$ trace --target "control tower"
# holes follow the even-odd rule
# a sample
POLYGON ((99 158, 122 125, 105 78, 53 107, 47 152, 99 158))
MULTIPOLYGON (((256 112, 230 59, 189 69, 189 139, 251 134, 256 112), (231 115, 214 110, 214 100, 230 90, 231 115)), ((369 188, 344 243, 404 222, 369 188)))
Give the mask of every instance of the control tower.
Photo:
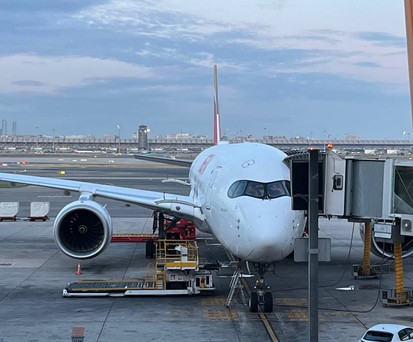
POLYGON ((150 130, 146 125, 140 125, 138 129, 138 146, 139 150, 147 150, 149 149, 148 138, 148 134, 150 130))

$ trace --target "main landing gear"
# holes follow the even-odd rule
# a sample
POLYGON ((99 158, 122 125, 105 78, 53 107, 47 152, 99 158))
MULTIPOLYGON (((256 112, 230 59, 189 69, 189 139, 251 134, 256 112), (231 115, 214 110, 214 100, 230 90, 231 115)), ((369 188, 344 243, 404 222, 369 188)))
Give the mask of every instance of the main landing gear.
POLYGON ((251 293, 249 301, 249 308, 250 312, 257 312, 259 305, 263 307, 264 312, 273 312, 273 296, 269 286, 265 281, 263 277, 264 273, 268 271, 269 268, 273 266, 273 264, 267 263, 257 263, 252 265, 256 268, 260 276, 261 277, 257 280, 253 290, 251 293))

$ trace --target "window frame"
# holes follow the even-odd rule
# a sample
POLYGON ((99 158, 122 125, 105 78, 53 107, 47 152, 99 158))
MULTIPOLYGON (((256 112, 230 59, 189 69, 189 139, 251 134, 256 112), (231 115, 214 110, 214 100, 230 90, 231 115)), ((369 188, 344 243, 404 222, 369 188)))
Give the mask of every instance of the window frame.
POLYGON ((269 200, 277 198, 286 196, 291 197, 290 188, 290 180, 280 180, 269 182, 261 182, 250 180, 238 180, 232 183, 228 189, 227 196, 232 199, 244 196, 249 197, 260 199, 269 199, 269 200), (279 194, 271 193, 270 186, 273 185, 278 186, 279 190, 279 194), (254 186, 256 189, 252 190, 254 186), (257 191, 261 190, 261 192, 257 191))

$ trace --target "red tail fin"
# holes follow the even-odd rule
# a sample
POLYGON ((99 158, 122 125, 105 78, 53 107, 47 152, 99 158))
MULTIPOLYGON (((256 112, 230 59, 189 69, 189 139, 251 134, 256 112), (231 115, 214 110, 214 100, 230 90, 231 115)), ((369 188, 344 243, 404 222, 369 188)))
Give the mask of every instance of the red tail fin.
POLYGON ((214 97, 214 145, 217 145, 220 141, 221 137, 220 122, 219 105, 218 98, 218 88, 217 71, 217 67, 218 66, 214 65, 214 86, 215 90, 214 97))

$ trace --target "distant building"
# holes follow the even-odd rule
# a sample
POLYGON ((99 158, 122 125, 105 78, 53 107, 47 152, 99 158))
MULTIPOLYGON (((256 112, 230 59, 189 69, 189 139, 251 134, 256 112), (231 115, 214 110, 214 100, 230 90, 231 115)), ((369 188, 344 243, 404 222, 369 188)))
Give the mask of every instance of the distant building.
POLYGON ((15 136, 17 135, 17 123, 18 122, 14 121, 12 123, 12 135, 15 136))
POLYGON ((81 140, 93 138, 93 136, 89 135, 66 135, 65 137, 66 139, 75 140, 81 140))
POLYGON ((2 135, 7 135, 7 121, 3 119, 2 121, 1 134, 2 135))
POLYGON ((361 139, 359 135, 353 134, 346 134, 345 136, 345 140, 349 141, 350 140, 359 140, 361 139))
POLYGON ((169 140, 189 140, 204 139, 208 139, 208 137, 204 135, 187 133, 179 133, 177 134, 169 134, 164 137, 162 136, 157 136, 157 138, 161 139, 163 138, 169 140))
POLYGON ((147 150, 149 149, 148 136, 149 131, 150 131, 146 125, 140 125, 138 129, 138 146, 139 150, 147 150))

